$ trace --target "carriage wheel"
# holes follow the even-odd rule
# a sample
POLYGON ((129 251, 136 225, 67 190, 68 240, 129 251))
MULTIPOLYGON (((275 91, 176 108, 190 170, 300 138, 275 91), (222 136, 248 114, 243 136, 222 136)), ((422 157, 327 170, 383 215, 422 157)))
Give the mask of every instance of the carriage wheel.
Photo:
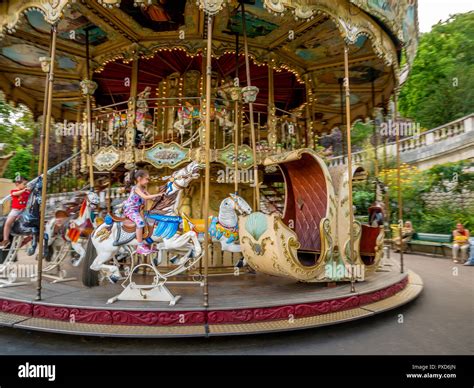
POLYGON ((99 285, 98 272, 91 270, 90 267, 94 260, 97 255, 96 250, 90 238, 87 242, 85 256, 82 265, 83 265, 82 270, 82 283, 87 287, 94 287, 99 285))

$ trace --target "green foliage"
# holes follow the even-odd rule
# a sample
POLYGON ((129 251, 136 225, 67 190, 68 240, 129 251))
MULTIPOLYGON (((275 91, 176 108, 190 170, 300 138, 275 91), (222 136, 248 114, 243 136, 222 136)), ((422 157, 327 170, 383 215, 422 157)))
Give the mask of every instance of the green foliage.
POLYGON ((369 123, 358 122, 352 127, 351 134, 351 144, 355 149, 364 147, 368 140, 373 134, 374 131, 373 124, 369 122, 369 123))
POLYGON ((19 146, 16 150, 15 154, 10 161, 4 175, 5 178, 14 179, 17 172, 19 172, 22 176, 27 178, 27 179, 31 178, 31 170, 33 154, 32 147, 31 145, 25 148, 19 146))
POLYGON ((465 190, 474 191, 474 173, 468 170, 468 168, 474 165, 474 164, 466 160, 466 161, 448 163, 440 165, 436 165, 426 172, 430 177, 432 182, 432 186, 436 187, 443 191, 451 190, 453 192, 460 193, 465 190), (457 184, 453 185, 454 181, 457 184))
POLYGON ((30 111, 24 106, 13 107, 5 102, 4 100, 0 99, 0 143, 6 144, 3 151, 4 155, 14 151, 16 152, 10 161, 4 175, 5 178, 13 179, 17 172, 26 177, 32 177, 31 172, 31 168, 35 166, 34 160, 32 142, 35 130, 35 124, 34 119, 30 111))
POLYGON ((445 204, 444 206, 431 210, 426 210, 422 219, 414 225, 415 229, 422 232, 431 233, 450 234, 455 228, 458 222, 462 223, 468 230, 469 228, 471 234, 474 234, 474 208, 464 209, 462 207, 451 204, 445 204))
POLYGON ((408 79, 402 88, 399 100, 399 110, 405 116, 413 119, 418 122, 424 127, 433 128, 444 124, 472 113, 474 109, 474 12, 455 15, 449 22, 436 25, 432 31, 421 36, 416 56, 408 79))
POLYGON ((353 203, 356 207, 356 215, 362 216, 368 214, 368 209, 370 205, 374 202, 375 198, 375 190, 374 185, 367 182, 358 182, 353 185, 353 203))
POLYGON ((35 124, 34 119, 30 111, 26 107, 21 105, 15 108, 0 99, 0 143, 5 143, 5 147, 4 152, 7 153, 18 149, 19 146, 25 147, 32 144, 32 140, 34 135, 35 124))

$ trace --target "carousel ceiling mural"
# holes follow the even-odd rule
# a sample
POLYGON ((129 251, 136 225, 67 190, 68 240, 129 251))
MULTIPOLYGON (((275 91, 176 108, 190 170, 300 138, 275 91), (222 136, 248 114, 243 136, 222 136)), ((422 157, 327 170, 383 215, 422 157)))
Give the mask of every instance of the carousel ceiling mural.
MULTIPOLYGON (((202 54, 207 34, 204 15, 194 0, 155 0, 137 7, 134 0, 106 0, 101 3, 95 0, 9 0, 0 4, 0 31, 4 31, 0 43, 0 86, 8 98, 26 103, 37 115, 43 107, 44 77, 38 57, 48 56, 51 23, 58 21, 58 42, 56 63, 57 97, 53 96, 53 104, 61 115, 76 117, 81 100, 77 84, 86 76, 86 31, 89 37, 91 72, 99 86, 94 96, 97 106, 128 100, 130 87, 124 85, 123 79, 131 76, 132 63, 139 57, 138 92, 149 86, 154 94, 162 81, 173 73, 184 74, 192 70, 202 73, 202 54), (14 87, 14 75, 24 79, 21 88, 14 87)), ((306 101, 306 87, 311 88, 313 115, 327 122, 337 122, 340 118, 339 102, 345 44, 349 43, 349 60, 353 97, 352 108, 360 114, 367 114, 370 110, 372 85, 375 89, 378 106, 387 101, 397 81, 401 56, 405 55, 409 64, 413 58, 417 42, 417 17, 415 1, 365 0, 323 0, 317 1, 275 0, 245 0, 245 17, 251 63, 252 83, 260 88, 257 103, 266 104, 268 96, 268 66, 273 67, 275 76, 275 103, 281 109, 290 110, 300 108, 306 101)), ((219 83, 234 77, 237 64, 240 81, 245 85, 242 14, 237 0, 230 0, 215 19, 213 31, 213 68, 219 83), (237 61, 235 53, 238 44, 241 55, 237 61)))

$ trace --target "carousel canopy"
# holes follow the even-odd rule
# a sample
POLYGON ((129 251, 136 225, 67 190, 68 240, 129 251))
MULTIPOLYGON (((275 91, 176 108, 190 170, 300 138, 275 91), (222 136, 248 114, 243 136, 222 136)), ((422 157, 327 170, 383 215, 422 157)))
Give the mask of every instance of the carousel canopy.
MULTIPOLYGON (((7 0, 0 3, 0 86, 10 101, 25 103, 37 116, 42 113, 45 79, 39 58, 49 56, 51 23, 58 23, 58 36, 53 97, 53 114, 56 119, 75 119, 83 104, 79 82, 86 77, 86 39, 88 35, 92 78, 100 85, 94 96, 98 106, 126 100, 130 94, 130 85, 123 81, 132 74, 132 61, 139 60, 138 92, 148 86, 158 94, 159 83, 174 73, 182 75, 191 70, 202 72, 202 55, 207 34, 204 12, 194 0, 100 0, 7 0)), ((401 61, 409 66, 415 54, 417 42, 417 5, 415 0, 396 1, 392 0, 245 0, 244 5, 251 66, 252 84, 260 88, 257 103, 268 104, 268 67, 274 68, 275 106, 285 110, 296 109, 309 100, 316 120, 329 123, 340 122, 344 46, 349 43, 351 102, 354 119, 370 114, 373 96, 377 106, 385 103, 396 85, 401 61)), ((243 21, 238 1, 232 0, 226 2, 217 0, 206 3, 224 6, 218 11, 213 28, 213 70, 220 81, 234 77, 237 63, 241 86, 246 85, 243 51, 243 21), (237 61, 235 53, 238 45, 241 54, 237 61)))

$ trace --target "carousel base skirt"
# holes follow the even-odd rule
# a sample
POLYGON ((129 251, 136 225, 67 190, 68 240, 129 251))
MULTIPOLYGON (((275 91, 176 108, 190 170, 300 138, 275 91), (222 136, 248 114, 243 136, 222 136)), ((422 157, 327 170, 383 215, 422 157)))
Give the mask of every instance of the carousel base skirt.
MULTIPOLYGON (((43 283, 42 300, 36 302, 36 283, 30 282, 17 287, 0 288, 0 325, 21 329, 90 336, 123 337, 196 337, 269 333, 305 329, 346 322, 362 318, 368 318, 385 311, 396 308, 415 299, 423 289, 423 282, 417 274, 411 271, 401 274, 395 265, 389 271, 374 273, 363 282, 355 284, 356 292, 351 293, 350 283, 340 283, 336 285, 296 283, 290 280, 258 274, 246 274, 238 276, 212 276, 209 280, 209 307, 203 307, 203 289, 195 286, 169 286, 172 293, 182 297, 174 307, 164 302, 130 301, 118 301, 113 304, 106 303, 109 298, 121 292, 121 285, 109 284, 87 289, 78 281, 52 284, 45 279, 43 283)), ((142 277, 151 284, 151 276, 142 277)))

